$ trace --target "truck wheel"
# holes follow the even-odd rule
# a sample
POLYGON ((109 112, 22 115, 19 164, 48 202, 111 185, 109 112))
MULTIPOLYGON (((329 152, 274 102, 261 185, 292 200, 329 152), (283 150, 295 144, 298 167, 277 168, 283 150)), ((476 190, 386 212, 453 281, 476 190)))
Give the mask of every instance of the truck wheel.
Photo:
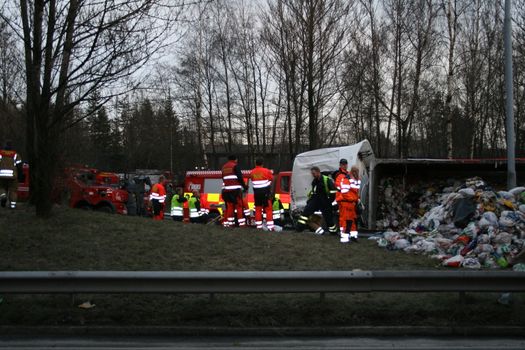
POLYGON ((79 209, 88 211, 93 209, 92 208, 89 204, 79 204, 76 208, 79 209))
POLYGON ((104 206, 97 207, 95 210, 98 212, 106 213, 111 214, 115 213, 114 212, 113 210, 110 206, 106 205, 102 205, 104 206))

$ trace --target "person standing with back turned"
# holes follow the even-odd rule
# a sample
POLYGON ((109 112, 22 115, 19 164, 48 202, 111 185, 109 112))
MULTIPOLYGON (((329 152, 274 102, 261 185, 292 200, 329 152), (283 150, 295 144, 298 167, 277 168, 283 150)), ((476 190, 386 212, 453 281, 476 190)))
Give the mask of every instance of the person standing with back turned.
POLYGON ((153 211, 153 220, 164 220, 164 210, 165 206, 166 194, 165 186, 166 182, 165 177, 161 175, 158 182, 152 187, 150 195, 150 200, 152 205, 153 211))
POLYGON ((263 229, 263 210, 266 214, 266 224, 269 231, 273 231, 274 229, 273 212, 271 198, 271 189, 273 178, 273 174, 271 170, 263 167, 263 159, 260 158, 255 161, 256 166, 252 170, 250 175, 252 184, 253 185, 255 206, 255 223, 257 229, 263 229))
POLYGON ((223 199, 226 203, 226 212, 225 219, 223 223, 223 227, 231 227, 235 225, 235 215, 236 215, 239 227, 246 227, 246 219, 244 218, 243 197, 243 190, 247 190, 248 188, 244 181, 241 171, 237 163, 237 157, 234 155, 230 155, 227 162, 222 166, 222 174, 223 184, 222 195, 223 199))

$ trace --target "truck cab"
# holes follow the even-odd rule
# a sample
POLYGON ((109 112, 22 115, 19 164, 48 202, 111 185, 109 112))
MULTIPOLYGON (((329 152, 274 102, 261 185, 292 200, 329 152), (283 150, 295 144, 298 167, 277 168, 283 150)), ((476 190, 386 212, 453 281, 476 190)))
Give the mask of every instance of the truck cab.
POLYGON ((96 169, 88 168, 68 168, 66 172, 67 177, 65 190, 69 206, 73 208, 90 209, 102 212, 112 213, 127 214, 127 209, 126 204, 128 200, 128 195, 127 191, 120 189, 120 180, 118 175, 114 173, 101 172, 96 169))

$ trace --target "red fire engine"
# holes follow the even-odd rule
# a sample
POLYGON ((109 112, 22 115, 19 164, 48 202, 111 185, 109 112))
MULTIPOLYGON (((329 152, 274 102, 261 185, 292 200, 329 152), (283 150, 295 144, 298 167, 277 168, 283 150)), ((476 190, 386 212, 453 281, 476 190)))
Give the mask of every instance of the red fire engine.
POLYGON ((111 213, 127 214, 127 209, 126 204, 128 200, 128 192, 124 190, 120 189, 120 180, 118 174, 107 172, 103 172, 90 168, 70 168, 66 170, 67 177, 66 184, 66 192, 69 206, 73 208, 91 209, 104 212, 111 213))
MULTIPOLYGON (((91 209, 103 212, 112 213, 127 214, 127 209, 126 204, 128 200, 128 192, 124 190, 120 189, 120 180, 118 175, 114 173, 102 172, 91 168, 73 167, 65 170, 65 175, 60 181, 56 180, 53 197, 59 202, 61 198, 66 200, 68 205, 73 208, 91 209)), ((29 165, 24 164, 23 169, 25 177, 24 182, 19 184, 18 195, 20 201, 26 201, 29 197, 29 186, 30 182, 29 171, 29 165)))
MULTIPOLYGON (((221 195, 222 187, 222 171, 188 171, 185 178, 184 191, 190 194, 193 190, 197 190, 201 193, 202 205, 212 213, 221 213, 224 202, 221 195)), ((274 175, 274 179, 273 192, 281 201, 285 210, 289 210, 290 199, 291 171, 284 171, 274 175)), ((242 170, 244 180, 249 186, 249 190, 246 196, 246 200, 250 209, 253 209, 254 203, 253 189, 249 180, 250 170, 242 170)))

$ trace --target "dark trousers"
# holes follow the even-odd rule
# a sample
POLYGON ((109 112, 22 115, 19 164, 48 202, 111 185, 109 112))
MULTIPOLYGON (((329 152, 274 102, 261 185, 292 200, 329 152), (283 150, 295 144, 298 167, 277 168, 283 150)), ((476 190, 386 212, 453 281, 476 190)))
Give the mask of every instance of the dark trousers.
MULTIPOLYGON (((328 198, 324 198, 317 196, 313 196, 307 203, 301 215, 302 218, 307 218, 315 212, 317 211, 321 211, 323 217, 326 224, 329 228, 333 228, 334 224, 333 219, 333 213, 332 206, 328 198)), ((299 222, 299 228, 302 229, 306 228, 305 222, 301 219, 299 222)))

